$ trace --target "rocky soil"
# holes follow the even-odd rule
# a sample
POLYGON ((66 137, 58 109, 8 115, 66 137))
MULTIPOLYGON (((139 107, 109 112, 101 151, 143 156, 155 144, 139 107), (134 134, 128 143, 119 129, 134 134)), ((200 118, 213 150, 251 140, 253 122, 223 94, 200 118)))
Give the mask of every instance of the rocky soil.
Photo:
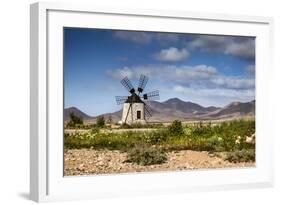
POLYGON ((147 171, 149 172, 156 171, 186 170, 215 168, 254 167, 256 163, 231 163, 224 160, 220 157, 211 155, 206 152, 201 152, 188 150, 180 151, 175 151, 167 153, 168 159, 166 163, 155 165, 143 166, 131 163, 126 162, 127 154, 123 152, 117 151, 102 150, 86 149, 73 149, 69 150, 65 150, 64 157, 64 176, 79 175, 111 174, 116 173, 140 172, 147 171))

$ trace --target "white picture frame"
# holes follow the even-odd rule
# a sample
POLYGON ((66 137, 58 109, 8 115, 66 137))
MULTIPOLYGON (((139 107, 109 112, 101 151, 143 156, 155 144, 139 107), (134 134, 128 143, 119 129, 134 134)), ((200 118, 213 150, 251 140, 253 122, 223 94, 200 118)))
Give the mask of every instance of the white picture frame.
POLYGON ((273 187, 273 132, 270 128, 272 113, 271 105, 272 95, 267 91, 271 89, 270 79, 272 71, 273 19, 269 17, 238 16, 221 14, 167 11, 113 8, 98 8, 94 5, 59 3, 43 3, 31 4, 30 21, 30 75, 31 79, 30 88, 30 117, 31 121, 30 134, 30 199, 39 202, 44 201, 101 198, 108 197, 168 193, 245 188, 260 187, 273 187), (256 36, 256 130, 257 134, 256 155, 256 168, 208 170, 127 174, 80 177, 63 177, 63 128, 62 124, 63 112, 62 101, 63 97, 62 48, 62 30, 63 26, 79 27, 155 31, 186 32, 194 33, 213 34, 256 36))

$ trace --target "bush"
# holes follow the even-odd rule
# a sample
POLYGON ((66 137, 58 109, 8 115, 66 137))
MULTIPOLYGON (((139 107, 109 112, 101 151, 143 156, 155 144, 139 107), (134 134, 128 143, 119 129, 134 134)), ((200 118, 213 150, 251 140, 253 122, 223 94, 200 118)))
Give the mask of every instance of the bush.
POLYGON ((253 149, 245 149, 237 151, 227 153, 226 158, 224 158, 230 162, 238 163, 239 162, 251 162, 255 161, 255 150, 253 149))
POLYGON ((169 133, 174 136, 180 136, 184 134, 184 130, 181 122, 182 121, 176 120, 169 126, 168 127, 169 133))
POLYGON ((90 131, 91 134, 96 134, 100 133, 100 128, 96 126, 93 126, 90 131))
POLYGON ((167 134, 169 134, 166 129, 161 129, 159 130, 150 132, 149 134, 150 138, 150 142, 153 144, 162 143, 162 142, 166 142, 167 139, 169 135, 167 134))
POLYGON ((97 124, 96 122, 97 127, 102 128, 105 126, 105 120, 103 115, 99 116, 97 118, 97 124))
POLYGON ((152 147, 136 146, 130 152, 129 150, 128 158, 127 162, 130 162, 138 164, 144 166, 156 164, 161 164, 165 162, 166 162, 167 158, 166 154, 163 150, 152 147))
POLYGON ((223 138, 220 137, 216 135, 213 136, 207 139, 207 142, 210 150, 208 151, 212 151, 219 152, 224 151, 224 145, 223 138))
POLYGON ((83 119, 77 116, 72 112, 70 114, 70 119, 66 126, 70 128, 78 128, 82 126, 83 126, 83 119))
POLYGON ((213 136, 214 132, 214 130, 211 125, 211 123, 209 123, 206 125, 204 125, 200 120, 200 122, 192 127, 191 128, 191 134, 194 136, 198 136, 207 138, 213 136))
POLYGON ((132 127, 132 126, 126 123, 124 123, 118 128, 123 129, 131 129, 132 127))

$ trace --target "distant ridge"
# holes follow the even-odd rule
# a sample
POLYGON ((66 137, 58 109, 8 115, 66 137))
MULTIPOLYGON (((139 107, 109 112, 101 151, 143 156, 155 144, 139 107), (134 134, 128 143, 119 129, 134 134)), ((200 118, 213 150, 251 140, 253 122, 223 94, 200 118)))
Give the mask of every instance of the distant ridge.
MULTIPOLYGON (((255 117, 255 100, 248 102, 233 102, 223 107, 215 107, 213 106, 205 107, 195 103, 183 101, 177 98, 171 98, 166 101, 162 102, 155 101, 151 101, 147 103, 151 108, 153 116, 148 121, 155 122, 168 122, 172 121, 176 119, 184 121, 203 120, 211 120, 230 119, 234 118, 255 117)), ((93 117, 86 114, 75 107, 71 107, 64 110, 64 120, 67 121, 69 120, 69 116, 71 112, 89 122, 95 122, 97 116, 93 117)), ((121 118, 122 113, 122 109, 116 112, 103 114, 107 120, 110 116, 113 122, 118 122, 121 118)))
POLYGON ((235 102, 231 103, 224 107, 220 109, 209 114, 208 116, 212 118, 219 118, 232 116, 233 117, 238 116, 253 115, 254 117, 255 113, 255 101, 253 101, 244 103, 239 102, 235 102))
POLYGON ((83 118, 83 120, 89 119, 92 117, 88 115, 83 112, 77 108, 75 107, 70 107, 65 109, 64 110, 64 121, 68 121, 70 118, 70 114, 72 113, 80 118, 83 118))

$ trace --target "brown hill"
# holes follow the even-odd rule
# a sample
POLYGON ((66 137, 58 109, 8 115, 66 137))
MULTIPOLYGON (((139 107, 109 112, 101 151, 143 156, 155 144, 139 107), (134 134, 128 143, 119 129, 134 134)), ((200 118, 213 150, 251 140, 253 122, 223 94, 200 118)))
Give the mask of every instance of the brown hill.
POLYGON ((65 109, 64 110, 64 121, 68 121, 70 118, 70 113, 72 113, 76 116, 83 119, 83 120, 87 120, 91 118, 92 117, 88 115, 83 112, 77 108, 75 107, 70 107, 65 109))
POLYGON ((228 118, 232 117, 232 118, 236 117, 245 116, 255 116, 255 100, 252 100, 254 101, 244 103, 240 102, 234 102, 222 108, 210 113, 208 113, 208 116, 210 119, 215 118, 215 119, 228 118))

